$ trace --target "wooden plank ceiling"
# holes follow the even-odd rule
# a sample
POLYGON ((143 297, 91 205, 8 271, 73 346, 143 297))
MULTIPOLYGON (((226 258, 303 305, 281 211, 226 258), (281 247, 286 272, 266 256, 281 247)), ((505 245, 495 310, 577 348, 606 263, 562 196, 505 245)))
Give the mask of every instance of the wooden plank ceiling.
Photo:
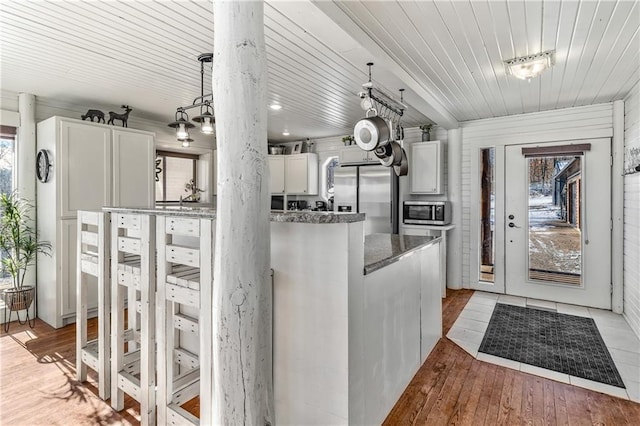
MULTIPOLYGON (((341 21, 320 2, 270 2, 265 5, 265 33, 268 55, 269 101, 283 105, 280 111, 269 111, 269 139, 282 141, 350 134, 354 123, 363 116, 356 94, 367 78, 365 62, 377 59, 361 47, 372 42, 394 61, 402 75, 382 66, 374 66, 374 80, 387 91, 396 94, 399 87, 407 87, 406 102, 410 107, 402 122, 408 127, 430 122, 422 105, 429 101, 453 117, 453 122, 613 101, 622 98, 639 79, 640 47, 640 7, 637 1, 438 1, 340 2, 330 6, 349 19, 341 21), (503 60, 553 49, 557 52, 555 67, 529 83, 506 75, 503 60), (429 99, 418 99, 416 92, 429 94, 429 99), (354 29, 370 39, 359 40, 354 29)), ((1 85, 3 90, 32 93, 77 104, 116 109, 123 103, 133 106, 135 116, 169 122, 177 106, 189 104, 200 93, 199 53, 212 51, 213 32, 210 0, 174 1, 30 1, 2 0, 0 12, 1 85)), ((210 87, 210 70, 206 70, 205 91, 210 87)))

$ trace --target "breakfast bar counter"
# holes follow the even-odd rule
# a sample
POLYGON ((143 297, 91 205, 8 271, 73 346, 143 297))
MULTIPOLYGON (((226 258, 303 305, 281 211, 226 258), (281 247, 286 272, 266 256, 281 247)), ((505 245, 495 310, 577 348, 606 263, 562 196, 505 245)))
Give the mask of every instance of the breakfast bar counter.
MULTIPOLYGON (((441 305, 439 272, 440 238, 382 234, 364 235, 364 213, 304 212, 271 212, 271 267, 273 271, 273 361, 275 416, 277 424, 381 424, 441 335, 441 305)), ((181 206, 166 206, 153 209, 103 208, 113 215, 150 215, 167 217, 167 221, 177 217, 216 220, 216 209, 181 206)))

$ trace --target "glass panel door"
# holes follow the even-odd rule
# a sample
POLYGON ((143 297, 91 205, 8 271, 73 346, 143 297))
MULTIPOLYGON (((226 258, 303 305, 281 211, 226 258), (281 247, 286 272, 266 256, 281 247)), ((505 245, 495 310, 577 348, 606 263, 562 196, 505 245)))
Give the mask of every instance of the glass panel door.
MULTIPOLYGON (((528 145, 511 145, 505 147, 504 227, 504 249, 505 284, 506 294, 606 309, 611 309, 611 190, 610 139, 590 139, 590 149, 578 154, 543 155, 525 156, 522 150, 528 145)), ((536 144, 537 149, 550 149, 582 142, 580 141, 536 144)))

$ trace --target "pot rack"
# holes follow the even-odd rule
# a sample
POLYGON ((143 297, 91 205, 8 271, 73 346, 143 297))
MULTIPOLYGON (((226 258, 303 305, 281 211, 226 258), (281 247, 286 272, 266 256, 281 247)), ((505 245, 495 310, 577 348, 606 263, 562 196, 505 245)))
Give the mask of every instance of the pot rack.
POLYGON ((372 81, 372 70, 373 62, 367 63, 368 69, 368 81, 361 86, 366 90, 358 93, 362 100, 361 105, 366 111, 374 110, 378 116, 389 120, 398 125, 407 107, 404 103, 403 95, 404 89, 399 89, 400 93, 400 101, 397 100, 378 87, 375 87, 372 81))

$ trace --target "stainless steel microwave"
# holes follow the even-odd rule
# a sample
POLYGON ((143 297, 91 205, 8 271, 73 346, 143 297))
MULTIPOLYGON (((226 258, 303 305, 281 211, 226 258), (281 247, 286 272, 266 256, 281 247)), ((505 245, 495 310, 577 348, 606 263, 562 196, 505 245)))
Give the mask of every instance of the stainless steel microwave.
POLYGON ((451 209, 450 202, 446 201, 410 201, 403 201, 403 223, 407 224, 430 225, 448 225, 451 221, 451 209))

